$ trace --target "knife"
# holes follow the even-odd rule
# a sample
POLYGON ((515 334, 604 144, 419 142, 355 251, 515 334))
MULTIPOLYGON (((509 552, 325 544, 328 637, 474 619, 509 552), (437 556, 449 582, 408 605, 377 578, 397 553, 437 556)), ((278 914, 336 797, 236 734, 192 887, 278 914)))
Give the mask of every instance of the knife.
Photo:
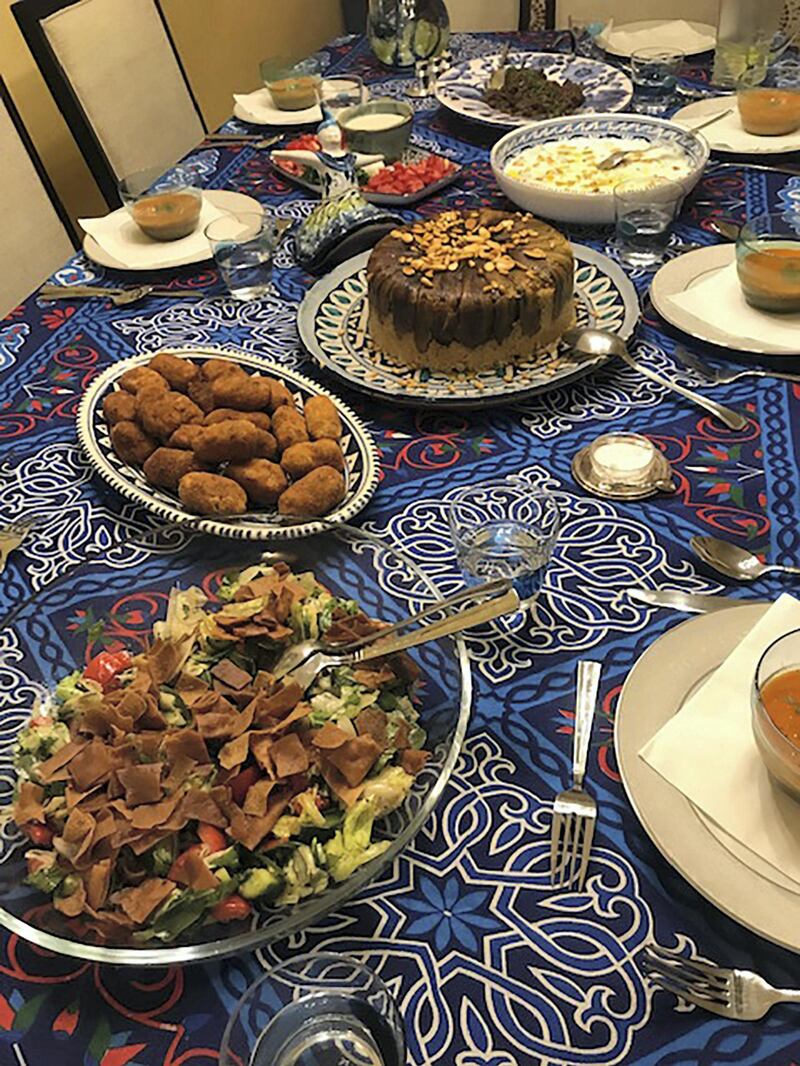
POLYGON ((738 599, 719 595, 697 594, 674 590, 655 590, 635 588, 623 590, 630 598, 653 607, 662 607, 689 613, 706 613, 738 606, 758 604, 766 604, 771 601, 750 599, 738 599))

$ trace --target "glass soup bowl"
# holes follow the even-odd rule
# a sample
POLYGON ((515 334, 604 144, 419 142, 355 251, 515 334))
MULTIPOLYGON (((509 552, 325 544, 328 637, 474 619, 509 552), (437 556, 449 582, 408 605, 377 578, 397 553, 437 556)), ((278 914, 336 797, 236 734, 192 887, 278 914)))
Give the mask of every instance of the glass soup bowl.
POLYGON ((800 311, 800 214, 790 215, 767 213, 750 220, 742 227, 736 246, 736 256, 738 277, 746 301, 752 306, 764 311, 782 313, 794 313, 800 311))
POLYGON ((752 697, 752 728, 757 747, 767 769, 774 781, 796 798, 800 800, 800 630, 794 630, 775 640, 763 653, 756 668, 752 697))

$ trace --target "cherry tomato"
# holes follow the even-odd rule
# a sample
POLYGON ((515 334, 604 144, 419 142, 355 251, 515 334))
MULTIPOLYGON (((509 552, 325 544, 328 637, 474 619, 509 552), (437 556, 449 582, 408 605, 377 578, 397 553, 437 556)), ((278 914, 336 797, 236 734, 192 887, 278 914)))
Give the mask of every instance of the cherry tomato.
POLYGON ((256 766, 251 766, 241 771, 230 780, 229 784, 234 802, 241 806, 245 799, 248 790, 261 776, 261 771, 256 766))
POLYGON ((215 905, 211 912, 212 918, 217 921, 222 922, 241 920, 247 917, 252 911, 251 904, 238 894, 234 894, 222 900, 215 905))
POLYGON ((33 843, 40 847, 48 847, 52 842, 54 834, 52 830, 46 825, 42 823, 33 821, 26 824, 23 828, 25 833, 33 843))
POLYGON ((174 860, 168 872, 167 876, 170 880, 179 881, 183 880, 187 857, 193 854, 199 854, 202 850, 201 845, 197 844, 189 847, 174 860))
POLYGON ((131 657, 127 651, 122 649, 115 651, 104 651, 93 657, 83 671, 84 678, 98 682, 104 691, 109 691, 119 686, 118 675, 130 667, 131 657))
POLYGON ((227 847, 227 840, 224 833, 218 828, 207 823, 199 823, 197 832, 200 839, 208 852, 212 853, 221 851, 227 847))

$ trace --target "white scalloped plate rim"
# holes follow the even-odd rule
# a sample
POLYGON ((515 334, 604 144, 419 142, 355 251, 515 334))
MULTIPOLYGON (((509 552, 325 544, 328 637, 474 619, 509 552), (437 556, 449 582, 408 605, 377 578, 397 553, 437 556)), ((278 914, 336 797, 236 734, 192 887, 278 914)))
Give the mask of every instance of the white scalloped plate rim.
MULTIPOLYGON (((549 376, 532 365, 527 373, 516 364, 513 378, 509 381, 501 371, 483 371, 465 380, 449 378, 444 374, 430 375, 427 383, 417 384, 403 392, 403 378, 398 374, 382 368, 377 362, 361 367, 352 347, 340 340, 338 352, 329 345, 323 346, 319 334, 324 332, 320 319, 325 316, 325 303, 344 294, 345 306, 365 299, 363 293, 356 297, 346 295, 347 282, 364 270, 370 254, 368 250, 344 262, 315 283, 306 294, 298 312, 298 329, 302 343, 317 364, 347 385, 380 399, 403 405, 463 408, 515 402, 561 387, 589 373, 605 360, 568 367, 549 376), (337 362, 343 356, 348 361, 343 364, 337 362)), ((634 286, 623 270, 606 255, 586 246, 571 243, 577 266, 593 266, 606 282, 606 291, 615 294, 615 322, 598 323, 598 328, 609 328, 626 340, 630 337, 639 317, 639 303, 634 286)), ((408 368, 407 375, 419 373, 408 368)))
POLYGON ((379 453, 374 438, 360 418, 334 393, 298 372, 265 361, 262 357, 231 347, 186 345, 168 347, 155 352, 143 353, 115 363, 102 372, 90 385, 80 403, 77 416, 77 434, 79 443, 96 473, 115 490, 159 516, 177 524, 185 524, 204 533, 241 539, 255 540, 272 538, 288 540, 314 535, 324 529, 327 522, 348 522, 364 508, 376 491, 379 481, 379 453), (184 510, 173 495, 146 484, 140 469, 124 463, 99 439, 97 428, 105 425, 99 403, 127 370, 143 365, 162 352, 176 355, 223 358, 276 378, 286 384, 297 397, 315 394, 328 396, 336 405, 343 423, 342 447, 348 467, 348 486, 346 498, 339 507, 319 521, 282 523, 274 512, 251 512, 225 520, 196 516, 184 510))

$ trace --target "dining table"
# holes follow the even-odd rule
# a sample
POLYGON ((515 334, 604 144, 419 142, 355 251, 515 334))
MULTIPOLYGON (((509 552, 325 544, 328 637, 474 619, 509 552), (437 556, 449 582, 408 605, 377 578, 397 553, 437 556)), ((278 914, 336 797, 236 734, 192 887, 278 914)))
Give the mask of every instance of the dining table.
MULTIPOLYGON (((238 998, 260 973, 296 953, 318 949, 356 956, 387 981, 405 1021, 409 1063, 449 1066, 610 1066, 623 1062, 670 1066, 800 1062, 797 1008, 781 1006, 756 1023, 717 1017, 651 989, 636 961, 647 941, 756 971, 778 986, 800 985, 797 957, 736 923, 699 894, 654 846, 627 801, 613 749, 615 708, 626 676, 643 651, 686 616, 634 601, 624 591, 635 586, 768 599, 792 588, 792 580, 769 574, 756 586, 732 586, 700 564, 688 547, 693 534, 714 533, 783 564, 800 561, 800 385, 764 376, 712 386, 675 359, 676 345, 746 368, 747 353, 720 352, 667 326, 648 300, 651 272, 627 269, 642 308, 630 349, 643 364, 746 414, 746 428, 735 432, 617 360, 569 384, 514 403, 461 410, 395 405, 350 389, 315 365, 298 340, 297 308, 314 279, 295 264, 290 240, 275 253, 272 294, 254 301, 231 300, 211 261, 161 274, 159 284, 201 292, 197 300, 152 295, 123 308, 100 299, 45 302, 32 295, 0 323, 0 523, 29 518, 36 523, 0 575, 0 614, 8 612, 91 557, 120 590, 142 571, 161 519, 102 484, 76 438, 76 410, 87 387, 108 365, 136 354, 192 346, 242 350, 271 364, 300 369, 340 395, 366 421, 380 448, 380 484, 355 524, 402 547, 445 594, 461 581, 447 524, 448 499, 463 486, 512 474, 555 495, 562 529, 537 603, 508 626, 465 637, 474 683, 473 709, 464 749, 433 816, 399 858, 347 905, 290 938, 248 954, 159 970, 109 966, 50 953, 9 932, 0 933, 0 1064, 7 1066, 205 1066, 218 1062, 222 1032, 238 998), (602 661, 602 687, 586 780, 600 810, 587 880, 582 890, 552 888, 548 862, 553 796, 569 782, 577 660, 602 661), (608 430, 644 433, 672 464, 676 490, 630 503, 589 496, 572 477, 574 453, 608 430)), ((672 228, 670 257, 686 246, 718 243, 711 219, 740 224, 750 215, 800 204, 800 176, 785 158, 714 156, 672 228)), ((510 209, 492 176, 488 153, 498 133, 449 115, 432 97, 414 99, 413 144, 463 164, 457 182, 401 213, 406 220, 477 205, 510 209)), ((265 149, 205 141, 176 165, 196 186, 247 193, 281 220, 306 219, 316 198, 276 172, 265 149)), ((381 66, 362 35, 335 39, 318 53, 324 74, 359 74, 372 92, 404 99, 414 73, 381 66)), ((571 37, 554 31, 528 34, 456 34, 450 41, 454 60, 497 52, 505 35, 520 49, 566 51, 571 37)), ((50 278, 55 284, 130 284, 153 279, 102 268, 79 252, 50 278)), ((561 227, 573 238, 618 260, 609 228, 561 227)), ((708 56, 685 66, 678 90, 690 96, 708 90, 708 56)), ((14 688, 15 658, 5 630, 0 665, 0 707, 14 688)), ((0 793, 9 801, 13 736, 0 728, 0 793)), ((178 526, 167 531, 171 550, 178 552, 197 534, 178 526)), ((72 622, 78 628, 96 624, 89 601, 72 622)), ((261 132, 232 118, 225 132, 261 132)))

